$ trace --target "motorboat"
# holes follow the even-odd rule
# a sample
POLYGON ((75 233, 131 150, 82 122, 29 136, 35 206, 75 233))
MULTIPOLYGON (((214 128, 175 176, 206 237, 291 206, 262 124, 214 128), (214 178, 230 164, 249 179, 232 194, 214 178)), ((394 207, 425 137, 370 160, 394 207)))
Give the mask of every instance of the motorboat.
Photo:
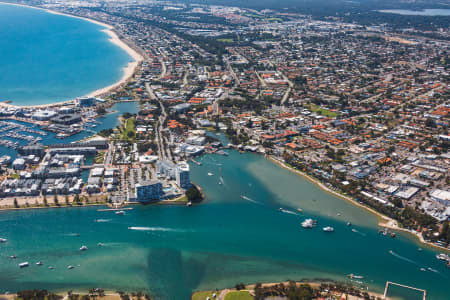
POLYGON ((298 212, 302 212, 303 210, 300 208, 297 209, 298 212))
POLYGON ((4 238, 0 238, 0 243, 6 243, 7 241, 8 240, 4 238))
POLYGON ((12 255, 8 258, 12 259, 16 259, 18 257, 16 255, 12 255))
POLYGON ((87 247, 83 245, 84 246, 80 247, 79 251, 80 250, 81 251, 85 251, 89 249, 87 247))
POLYGON ((207 175, 209 176, 213 176, 214 174, 210 172, 208 172, 207 175))
POLYGON ((347 222, 347 226, 351 226, 353 224, 351 222, 347 222))
POLYGON ((446 254, 440 253, 442 254, 437 254, 436 257, 439 261, 440 260, 446 261, 450 259, 450 257, 446 254))
POLYGON ((352 274, 347 275, 347 277, 350 277, 352 279, 363 279, 364 277, 365 276, 357 275, 356 275, 352 273, 352 274))
POLYGON ((302 227, 308 229, 309 229, 313 228, 314 224, 313 220, 311 219, 305 219, 301 224, 302 227))
POLYGON ((100 242, 96 245, 99 246, 103 246, 103 243, 100 243, 100 242))
POLYGON ((21 268, 28 267, 29 265, 29 263, 27 262, 22 262, 24 263, 20 263, 19 266, 21 268))
POLYGON ((74 268, 74 266, 70 265, 66 268, 68 269, 69 269, 69 270, 74 268))
POLYGON ((121 210, 120 211, 116 211, 115 214, 118 215, 125 215, 125 211, 121 210))
POLYGON ((48 269, 53 270, 55 268, 53 266, 49 266, 48 269))
POLYGON ((40 261, 39 260, 36 264, 36 265, 41 266, 44 264, 40 261))
POLYGON ((420 271, 425 272, 426 272, 426 269, 424 268, 420 268, 420 271))
POLYGON ((323 231, 328 232, 333 232, 334 230, 334 228, 329 226, 326 227, 325 228, 324 226, 323 231))
POLYGON ((191 205, 192 207, 192 202, 190 201, 188 202, 187 202, 186 206, 190 207, 191 205))

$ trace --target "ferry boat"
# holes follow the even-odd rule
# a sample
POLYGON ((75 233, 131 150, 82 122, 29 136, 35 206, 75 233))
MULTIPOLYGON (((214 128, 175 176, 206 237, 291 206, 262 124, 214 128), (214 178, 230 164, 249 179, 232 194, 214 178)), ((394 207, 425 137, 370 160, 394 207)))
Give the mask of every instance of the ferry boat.
POLYGON ((80 250, 81 251, 85 251, 89 249, 87 247, 83 245, 84 246, 80 247, 79 251, 80 250))
POLYGON ((329 226, 326 227, 325 228, 324 226, 323 231, 328 232, 333 232, 334 230, 334 228, 329 226))
POLYGON ((302 227, 306 229, 310 229, 313 228, 314 224, 313 220, 311 219, 305 219, 301 224, 302 227))
POLYGON ((28 267, 29 265, 29 263, 27 262, 22 262, 24 263, 20 263, 19 266, 21 268, 28 267))

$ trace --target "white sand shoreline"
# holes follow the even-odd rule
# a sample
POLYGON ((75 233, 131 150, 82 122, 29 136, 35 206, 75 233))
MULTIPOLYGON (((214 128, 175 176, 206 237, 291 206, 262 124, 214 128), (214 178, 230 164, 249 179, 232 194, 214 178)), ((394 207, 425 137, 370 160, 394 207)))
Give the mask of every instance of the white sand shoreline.
MULTIPOLYGON (((0 4, 13 5, 42 10, 48 13, 81 19, 106 28, 102 30, 100 30, 109 36, 109 42, 119 47, 128 53, 134 61, 130 61, 127 66, 123 67, 123 74, 120 80, 110 85, 93 91, 83 96, 95 97, 102 95, 112 91, 128 81, 134 74, 140 63, 144 60, 143 56, 129 46, 128 44, 121 40, 115 31, 113 26, 90 18, 73 15, 51 10, 50 9, 21 4, 16 3, 2 2, 0 0, 0 4)), ((0 103, 0 106, 14 107, 43 108, 66 104, 74 101, 75 99, 40 105, 17 105, 6 103, 0 103)))

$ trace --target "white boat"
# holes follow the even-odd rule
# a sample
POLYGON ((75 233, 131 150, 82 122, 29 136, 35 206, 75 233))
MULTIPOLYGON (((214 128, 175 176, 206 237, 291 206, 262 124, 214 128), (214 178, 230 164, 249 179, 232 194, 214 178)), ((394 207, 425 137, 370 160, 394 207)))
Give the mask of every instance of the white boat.
POLYGON ((36 264, 36 265, 41 266, 44 264, 40 261, 39 260, 36 264))
POLYGON ((12 255, 11 254, 10 259, 16 259, 18 257, 16 255, 12 255))
POLYGON ((27 262, 22 262, 24 263, 20 263, 19 266, 21 268, 28 267, 29 265, 29 263, 27 262))
POLYGON ((329 226, 326 227, 325 228, 324 226, 323 231, 328 232, 333 232, 334 230, 334 228, 329 226))
POLYGON ((0 243, 6 243, 7 241, 8 240, 4 238, 0 238, 0 243))
POLYGON ((314 224, 313 220, 311 219, 305 219, 301 224, 302 227, 308 229, 313 228, 314 224))
POLYGON ((191 205, 192 207, 192 202, 190 201, 188 202, 187 202, 186 206, 190 207, 191 205))
POLYGON ((120 211, 116 211, 115 214, 118 215, 125 215, 125 211, 121 210, 120 211))
POLYGON ((359 232, 357 230, 353 228, 352 231, 352 232, 356 232, 354 233, 359 232))
POLYGON ((347 222, 347 226, 351 226, 352 225, 351 222, 347 222))
POLYGON ((207 175, 209 176, 213 176, 214 174, 210 172, 208 172, 207 175))
POLYGON ((74 266, 70 265, 66 268, 68 269, 69 269, 69 270, 74 268, 74 266))
POLYGON ((426 269, 425 268, 421 268, 419 269, 423 272, 426 272, 426 269))
POLYGON ((84 246, 80 247, 79 251, 80 250, 81 251, 85 251, 89 249, 87 247, 83 245, 84 246))
POLYGON ((103 243, 100 243, 100 242, 96 245, 99 246, 103 246, 103 243))
POLYGON ((48 269, 53 270, 55 268, 53 266, 49 266, 48 269))
POLYGON ((347 277, 350 277, 352 279, 363 279, 364 277, 365 276, 357 275, 356 275, 352 273, 352 274, 347 275, 347 277))

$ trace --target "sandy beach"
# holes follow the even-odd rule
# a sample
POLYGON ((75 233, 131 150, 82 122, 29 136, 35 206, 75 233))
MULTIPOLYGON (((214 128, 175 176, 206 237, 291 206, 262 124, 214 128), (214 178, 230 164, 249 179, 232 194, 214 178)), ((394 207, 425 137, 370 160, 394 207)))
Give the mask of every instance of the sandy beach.
MULTIPOLYGON (((94 97, 103 95, 112 91, 128 82, 128 81, 134 74, 138 66, 143 61, 144 57, 131 47, 125 42, 119 38, 118 34, 114 31, 114 27, 110 25, 93 19, 64 13, 44 8, 26 5, 13 3, 0 2, 2 4, 15 5, 30 8, 42 10, 52 14, 61 15, 84 20, 103 27, 106 29, 100 30, 109 36, 109 41, 125 51, 132 57, 133 61, 130 61, 123 69, 123 74, 120 80, 108 86, 96 90, 84 96, 94 97)), ((28 106, 24 106, 1 102, 0 106, 7 107, 18 107, 41 108, 47 108, 72 103, 75 99, 71 100, 48 104, 28 106)))
POLYGON ((300 176, 305 178, 316 185, 323 190, 334 195, 352 203, 353 204, 377 216, 379 220, 378 225, 382 227, 388 228, 393 230, 405 232, 411 234, 417 238, 421 243, 427 246, 446 251, 446 252, 450 252, 450 249, 433 244, 425 241, 421 233, 414 232, 410 230, 403 228, 399 226, 397 221, 380 213, 375 210, 360 203, 353 198, 348 196, 343 195, 335 191, 330 189, 318 180, 305 173, 295 169, 291 167, 271 156, 267 156, 269 160, 283 168, 295 173, 300 176))

